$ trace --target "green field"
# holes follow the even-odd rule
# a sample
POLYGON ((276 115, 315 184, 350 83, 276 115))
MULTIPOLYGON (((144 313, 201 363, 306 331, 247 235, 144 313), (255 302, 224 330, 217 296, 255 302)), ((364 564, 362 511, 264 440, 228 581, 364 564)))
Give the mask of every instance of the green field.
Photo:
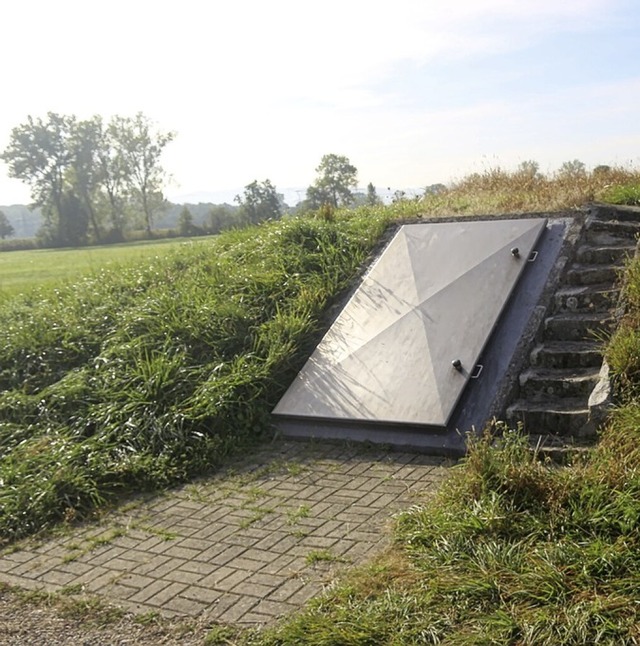
POLYGON ((177 238, 77 248, 53 249, 42 249, 23 251, 12 251, 0 253, 0 295, 12 295, 26 291, 35 286, 50 285, 71 280, 81 275, 94 272, 103 268, 135 263, 146 258, 160 257, 177 248, 187 245, 207 244, 212 237, 194 239, 177 238))

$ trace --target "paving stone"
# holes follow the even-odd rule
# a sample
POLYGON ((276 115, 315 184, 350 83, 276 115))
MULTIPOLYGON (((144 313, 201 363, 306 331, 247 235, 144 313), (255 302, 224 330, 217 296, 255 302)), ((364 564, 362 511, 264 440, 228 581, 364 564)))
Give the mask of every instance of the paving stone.
POLYGON ((289 555, 285 553, 275 558, 261 568, 261 573, 272 574, 281 574, 286 576, 295 560, 296 560, 295 556, 289 555))
POLYGON ((15 576, 23 576, 29 578, 36 578, 43 575, 55 567, 59 565, 58 559, 52 560, 44 559, 41 557, 35 557, 21 563, 9 562, 11 567, 6 570, 15 576))
POLYGON ((204 578, 204 575, 198 573, 185 571, 184 569, 178 568, 165 575, 164 578, 170 581, 174 581, 180 583, 184 583, 188 585, 196 584, 204 578))
POLYGON ((46 583, 53 584, 57 586, 65 586, 71 583, 76 577, 76 574, 65 572, 58 570, 51 570, 41 575, 40 580, 46 583))
POLYGON ((247 614, 250 610, 258 604, 259 600, 254 597, 243 597, 239 595, 234 595, 235 600, 225 611, 218 615, 218 619, 223 622, 230 623, 241 622, 243 615, 247 614))
POLYGON ((169 600, 163 604, 163 613, 167 610, 173 611, 182 615, 193 616, 197 616, 206 608, 208 604, 202 601, 186 598, 184 596, 178 595, 169 600))
POLYGON ((211 562, 220 565, 225 565, 241 555, 246 551, 246 548, 240 546, 230 545, 222 552, 211 559, 211 562))
POLYGON ((124 548, 116 547, 106 547, 104 548, 99 548, 88 555, 88 562, 93 565, 102 565, 111 561, 121 556, 126 551, 124 548))
POLYGON ((290 596, 287 600, 288 603, 299 607, 305 604, 307 601, 321 592, 322 592, 323 587, 318 583, 311 582, 306 584, 301 588, 290 596))
POLYGON ((212 588, 217 588, 220 582, 237 571, 236 569, 229 566, 219 566, 211 573, 203 578, 198 584, 198 586, 212 588))
POLYGON ((332 538, 321 536, 317 536, 311 535, 302 539, 302 544, 305 548, 318 549, 328 549, 338 542, 338 538, 332 538))
POLYGON ((255 597, 262 599, 271 593, 273 589, 271 586, 255 583, 250 576, 250 578, 229 589, 231 592, 245 596, 255 597))
POLYGON ((272 616, 259 613, 253 611, 253 609, 244 615, 238 620, 238 624, 245 627, 251 627, 264 625, 270 622, 273 618, 272 616))
POLYGON ((197 585, 191 585, 178 596, 185 598, 201 602, 209 606, 212 604, 217 603, 224 593, 218 590, 215 590, 210 588, 197 585))
POLYGON ((212 564, 205 563, 198 561, 187 561, 181 568, 182 571, 196 573, 203 577, 207 576, 216 570, 218 567, 212 564))
POLYGON ((142 572, 139 568, 135 568, 133 571, 139 574, 147 574, 157 579, 166 575, 181 567, 186 563, 185 559, 175 558, 168 557, 166 561, 157 567, 152 571, 142 572))
POLYGON ((146 552, 153 550, 157 553, 158 552, 162 552, 169 547, 169 542, 157 536, 150 536, 145 540, 138 544, 137 549, 141 551, 146 552))
MULTIPOLYGON (((77 561, 68 561, 70 562, 63 563, 57 566, 57 570, 58 569, 63 572, 67 572, 79 576, 84 575, 90 572, 94 571, 95 567, 91 565, 77 561)), ((49 563, 47 567, 51 568, 53 565, 53 563, 49 563)))
POLYGON ((12 562, 16 564, 24 563, 31 560, 37 555, 30 551, 16 551, 5 555, 2 558, 7 561, 12 562))
POLYGON ((128 573, 118 580, 123 584, 127 586, 138 590, 146 588, 152 585, 156 580, 150 577, 132 573, 128 573))
POLYGON ((290 578, 284 580, 279 586, 275 587, 267 599, 279 602, 284 602, 306 585, 303 581, 297 578, 290 578))
POLYGON ((113 571, 106 570, 98 574, 100 575, 84 582, 85 587, 87 591, 97 593, 104 593, 114 581, 117 576, 113 571))
POLYGON ((182 540, 180 543, 172 545, 172 546, 163 552, 163 554, 173 558, 178 558, 186 560, 189 560, 197 557, 201 550, 182 547, 182 540))
POLYGON ((290 612, 319 592, 341 565, 334 563, 307 564, 306 558, 312 550, 326 549, 356 564, 372 556, 388 542, 386 529, 395 510, 424 500, 424 492, 435 488, 448 471, 442 460, 404 452, 392 453, 328 443, 316 444, 282 440, 254 454, 249 462, 239 460, 232 476, 224 474, 176 489, 159 499, 145 498, 127 514, 114 514, 111 527, 127 527, 127 534, 65 564, 71 542, 89 546, 96 537, 107 536, 111 530, 104 521, 99 526, 83 528, 69 536, 0 558, 0 580, 55 590, 67 585, 81 584, 88 592, 102 594, 130 609, 156 610, 167 616, 194 616, 246 625, 273 622, 278 615, 290 612), (309 516, 296 518, 294 513, 304 505, 309 507, 309 516), (295 464, 305 469, 300 473, 292 473, 282 464, 295 464), (253 506, 271 510, 262 518, 257 518, 253 506), (265 494, 255 500, 256 486, 265 494), (168 533, 178 534, 174 540, 164 540, 168 533))
POLYGON ((242 583, 252 575, 251 571, 237 569, 239 570, 235 570, 223 579, 218 579, 215 586, 217 589, 229 592, 234 591, 237 585, 242 583))

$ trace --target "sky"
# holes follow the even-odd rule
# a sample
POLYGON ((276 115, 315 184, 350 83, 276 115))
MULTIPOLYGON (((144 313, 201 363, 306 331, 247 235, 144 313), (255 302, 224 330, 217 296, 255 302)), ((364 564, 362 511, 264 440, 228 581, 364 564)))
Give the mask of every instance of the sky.
MULTIPOLYGON (((232 195, 254 180, 269 179, 280 190, 306 187, 314 181, 319 160, 328 152, 346 156, 358 168, 359 184, 402 189, 446 182, 491 167, 515 168, 522 160, 537 160, 543 171, 553 171, 565 161, 579 159, 591 167, 600 164, 640 165, 640 4, 635 0, 326 0, 232 0, 126 0, 23 0, 2 3, 0 134, 0 151, 6 147, 13 127, 51 111, 86 118, 95 114, 132 116, 141 110, 163 131, 175 131, 176 138, 165 150, 163 165, 170 177, 166 192, 173 201, 196 201, 208 193, 232 195)), ((29 203, 29 187, 9 176, 0 161, 0 204, 29 203)))

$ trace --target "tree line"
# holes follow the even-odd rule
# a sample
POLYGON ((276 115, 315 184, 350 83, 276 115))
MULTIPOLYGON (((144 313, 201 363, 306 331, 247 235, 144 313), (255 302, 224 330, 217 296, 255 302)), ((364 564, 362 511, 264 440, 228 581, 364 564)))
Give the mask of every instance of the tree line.
MULTIPOLYGON (((44 222, 38 236, 43 246, 79 246, 90 243, 120 242, 128 229, 142 228, 150 238, 155 219, 168 205, 163 194, 167 177, 161 163, 162 152, 174 138, 176 133, 160 131, 143 112, 131 117, 115 116, 107 121, 98 115, 80 120, 76 116, 49 112, 45 118, 28 117, 26 121, 12 129, 8 145, 0 157, 8 166, 10 176, 29 184, 34 207, 40 208, 44 222)), ((302 212, 347 207, 357 203, 380 204, 373 185, 369 184, 366 195, 353 194, 357 183, 357 170, 347 157, 335 154, 322 156, 314 183, 307 189, 305 198, 294 210, 286 204, 283 197, 269 179, 249 183, 235 199, 237 206, 219 205, 212 207, 207 222, 197 224, 186 205, 180 214, 176 231, 182 235, 216 233, 224 229, 279 218, 291 211, 302 212)), ((14 229, 4 214, 0 213, 0 239, 11 236, 14 229)))
POLYGON ((41 208, 44 218, 41 236, 44 244, 54 246, 76 246, 85 244, 91 239, 96 242, 120 241, 124 239, 124 229, 130 226, 143 226, 150 237, 155 214, 164 204, 163 190, 166 178, 160 160, 164 147, 174 139, 174 133, 161 131, 141 112, 132 117, 114 116, 108 122, 98 115, 82 121, 72 115, 65 115, 49 112, 45 119, 28 116, 27 121, 11 130, 9 144, 0 157, 8 166, 10 176, 29 184, 34 205, 41 208))

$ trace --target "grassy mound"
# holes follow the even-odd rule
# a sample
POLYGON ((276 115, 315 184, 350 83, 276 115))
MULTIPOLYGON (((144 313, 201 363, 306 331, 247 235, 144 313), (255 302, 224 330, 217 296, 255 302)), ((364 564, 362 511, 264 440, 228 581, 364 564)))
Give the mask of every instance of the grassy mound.
POLYGON ((60 519, 81 516, 121 492, 165 486, 210 469, 230 451, 268 429, 267 414, 294 375, 329 301, 349 284, 385 228, 387 215, 380 209, 330 222, 299 218, 223 235, 207 244, 198 244, 138 266, 106 270, 58 289, 43 289, 0 303, 0 519, 0 537, 5 541, 39 530, 60 519))
POLYGON ((571 466, 562 467, 541 462, 530 450, 521 433, 500 428, 500 440, 492 432, 470 442, 468 457, 454 469, 451 478, 429 504, 404 512, 396 519, 394 547, 369 566, 357 569, 292 619, 252 639, 255 644, 379 644, 489 644, 547 646, 597 644, 640 644, 640 388, 640 259, 628 266, 626 291, 627 315, 609 343, 607 354, 617 386, 619 403, 597 445, 571 466))

